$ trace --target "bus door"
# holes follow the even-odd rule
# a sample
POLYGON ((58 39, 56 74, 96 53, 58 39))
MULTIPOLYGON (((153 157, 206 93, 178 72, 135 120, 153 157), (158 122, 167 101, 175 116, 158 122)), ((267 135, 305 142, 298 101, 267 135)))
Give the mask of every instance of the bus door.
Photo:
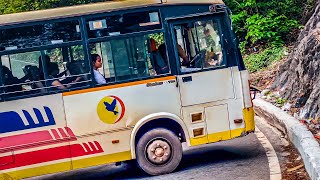
POLYGON ((232 69, 227 67, 226 60, 222 46, 221 35, 219 24, 219 19, 212 16, 205 16, 201 17, 177 19, 169 21, 177 65, 179 74, 177 78, 181 97, 182 109, 183 116, 188 126, 191 139, 191 145, 201 144, 223 140, 230 139, 230 131, 228 105, 227 100, 235 97, 234 94, 232 69))

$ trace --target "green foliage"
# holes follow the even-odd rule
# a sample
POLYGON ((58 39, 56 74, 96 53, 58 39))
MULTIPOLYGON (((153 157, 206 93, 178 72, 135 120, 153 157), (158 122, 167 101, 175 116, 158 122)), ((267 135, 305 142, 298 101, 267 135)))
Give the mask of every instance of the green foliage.
POLYGON ((161 44, 164 44, 164 37, 163 33, 156 33, 158 34, 153 34, 149 35, 149 37, 154 39, 156 41, 157 45, 158 48, 161 44))
POLYGON ((264 68, 268 66, 274 62, 278 61, 285 57, 287 49, 284 47, 275 47, 271 48, 268 48, 261 52, 256 54, 252 54, 244 58, 244 61, 246 66, 250 73, 251 72, 255 72, 264 68))
POLYGON ((247 29, 247 33, 245 37, 245 40, 251 43, 251 44, 264 43, 280 46, 284 43, 286 35, 287 34, 293 29, 291 28, 298 28, 299 26, 298 21, 289 19, 284 15, 282 15, 278 16, 275 11, 270 11, 270 13, 266 15, 268 16, 263 16, 259 14, 256 14, 248 18, 246 22, 245 27, 247 29))
POLYGON ((285 99, 281 98, 277 98, 276 103, 281 106, 282 106, 288 101, 285 99))
POLYGON ((264 46, 262 47, 275 46, 280 47, 288 41, 292 30, 300 27, 299 21, 303 10, 306 5, 303 0, 271 0, 267 1, 253 0, 225 0, 226 3, 233 12, 232 18, 235 31, 240 40, 242 48, 246 47, 247 48, 257 47, 264 46))
POLYGON ((0 0, 0 14, 18 13, 19 12, 29 11, 45 9, 52 8, 62 7, 75 5, 93 3, 98 2, 109 1, 107 0, 0 0))

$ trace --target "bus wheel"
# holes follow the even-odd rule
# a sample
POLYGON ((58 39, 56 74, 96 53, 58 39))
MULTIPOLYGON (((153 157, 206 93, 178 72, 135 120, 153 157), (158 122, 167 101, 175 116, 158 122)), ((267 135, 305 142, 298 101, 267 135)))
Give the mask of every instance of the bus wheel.
POLYGON ((147 173, 151 175, 157 175, 166 174, 171 172, 175 170, 178 166, 181 160, 182 156, 182 146, 178 138, 172 131, 166 129, 160 128, 156 128, 158 129, 153 129, 144 134, 139 140, 136 147, 137 161, 140 168, 147 173))

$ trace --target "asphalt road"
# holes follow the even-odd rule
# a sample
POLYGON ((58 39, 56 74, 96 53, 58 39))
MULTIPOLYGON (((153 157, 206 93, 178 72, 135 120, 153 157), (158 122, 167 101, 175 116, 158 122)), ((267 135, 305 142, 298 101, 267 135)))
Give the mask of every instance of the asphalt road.
MULTIPOLYGON (((123 163, 119 166, 111 165, 107 165, 64 173, 33 178, 29 179, 53 180, 62 179, 75 179, 79 180, 90 179, 153 179, 157 180, 172 179, 178 180, 185 179, 192 179, 203 180, 207 179, 228 180, 240 179, 249 180, 258 180, 270 179, 270 173, 267 156, 263 147, 260 143, 255 134, 249 134, 248 136, 227 141, 190 148, 184 147, 184 157, 178 169, 173 173, 165 175, 152 177, 145 174, 130 164, 123 163)), ((263 132, 270 135, 275 136, 273 132, 263 132)), ((257 123, 259 128, 263 128, 260 123, 257 123)))

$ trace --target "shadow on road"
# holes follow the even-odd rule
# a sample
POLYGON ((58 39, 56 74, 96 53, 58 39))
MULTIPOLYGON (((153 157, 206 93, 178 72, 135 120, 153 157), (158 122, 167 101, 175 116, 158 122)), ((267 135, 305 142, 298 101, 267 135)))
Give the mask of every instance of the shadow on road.
MULTIPOLYGON (((229 164, 230 163, 237 162, 246 159, 254 158, 258 152, 254 150, 259 147, 252 147, 248 150, 245 142, 242 146, 235 147, 231 144, 222 142, 223 143, 219 143, 190 148, 185 149, 183 158, 181 163, 176 172, 182 173, 188 170, 208 165, 221 164, 221 162, 229 164)), ((50 180, 65 179, 75 179, 79 180, 90 179, 132 179, 149 178, 151 177, 144 173, 135 165, 135 162, 131 161, 123 163, 119 166, 111 165, 106 165, 90 168, 79 170, 72 171, 65 173, 61 173, 53 175, 44 176, 40 179, 50 180)))

